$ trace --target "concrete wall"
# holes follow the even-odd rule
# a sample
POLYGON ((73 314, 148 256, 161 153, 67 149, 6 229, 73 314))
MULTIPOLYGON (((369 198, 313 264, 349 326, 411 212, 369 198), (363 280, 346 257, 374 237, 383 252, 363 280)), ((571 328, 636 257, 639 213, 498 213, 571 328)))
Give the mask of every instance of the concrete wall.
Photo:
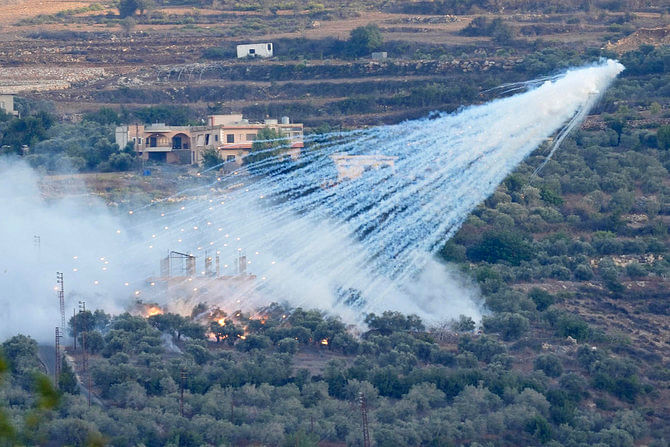
POLYGON ((128 125, 123 125, 115 127, 115 142, 121 150, 126 146, 129 140, 129 132, 128 125))

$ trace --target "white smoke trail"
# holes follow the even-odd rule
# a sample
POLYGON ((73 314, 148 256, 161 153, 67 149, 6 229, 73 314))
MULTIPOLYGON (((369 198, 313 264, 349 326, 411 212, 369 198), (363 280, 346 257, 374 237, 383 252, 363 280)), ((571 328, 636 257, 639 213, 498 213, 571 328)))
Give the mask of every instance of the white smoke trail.
MULTIPOLYGON (((192 199, 177 205, 151 205, 134 210, 127 226, 96 217, 77 223, 89 227, 72 231, 57 227, 54 231, 75 236, 89 232, 94 240, 75 244, 80 268, 75 273, 73 255, 61 256, 61 268, 70 273, 73 290, 102 290, 114 303, 137 288, 141 295, 168 302, 174 310, 203 301, 222 304, 226 309, 249 308, 275 301, 323 309, 342 316, 346 321, 357 322, 364 313, 392 310, 419 314, 429 325, 464 313, 478 320, 481 312, 476 302, 476 288, 463 283, 459 276, 432 261, 432 255, 455 233, 471 211, 487 197, 520 162, 549 137, 567 128, 575 127, 624 66, 608 60, 597 65, 571 70, 526 92, 447 115, 356 131, 313 137, 297 165, 270 157, 249 167, 254 176, 242 170, 213 181, 209 187, 189 190, 192 199), (220 256, 222 274, 235 273, 234 260, 240 254, 247 255, 248 270, 257 276, 244 281, 199 274, 172 288, 169 294, 157 291, 160 280, 145 282, 148 276, 159 276, 158 259, 170 249, 198 255, 200 272, 203 258, 220 256), (371 169, 358 179, 338 181, 332 157, 337 154, 394 157, 394 168, 371 169), (137 234, 134 239, 125 238, 126 233, 137 234)), ((26 210, 24 220, 14 219, 2 242, 12 249, 4 252, 14 256, 29 242, 13 243, 28 233, 20 227, 42 208, 26 210)), ((11 280, 17 284, 13 293, 22 301, 29 302, 19 290, 30 276, 23 270, 11 280)), ((9 299, 9 294, 0 297, 3 306, 9 299)), ((17 318, 16 312, 9 310, 8 318, 17 318)), ((16 206, 9 198, 8 208, 16 206)), ((54 246, 54 253, 65 251, 54 246)), ((58 206, 50 211, 63 212, 58 206)))

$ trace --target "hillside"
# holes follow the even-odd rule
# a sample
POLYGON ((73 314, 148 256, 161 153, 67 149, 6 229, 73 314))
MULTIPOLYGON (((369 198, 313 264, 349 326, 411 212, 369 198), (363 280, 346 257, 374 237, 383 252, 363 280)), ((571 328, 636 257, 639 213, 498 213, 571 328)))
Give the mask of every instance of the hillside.
POLYGON ((0 62, 6 67, 0 78, 5 91, 44 91, 27 95, 34 99, 53 101, 60 113, 78 119, 81 113, 105 106, 130 109, 168 103, 188 106, 201 115, 211 111, 240 111, 254 120, 282 114, 314 126, 325 123, 349 126, 384 123, 422 116, 433 109, 452 110, 463 104, 487 99, 478 94, 501 83, 520 81, 547 74, 584 60, 585 49, 598 50, 606 43, 616 41, 637 29, 654 27, 663 21, 660 9, 630 14, 608 10, 552 12, 513 10, 496 16, 496 29, 491 27, 493 16, 470 14, 442 7, 400 2, 380 8, 372 3, 365 8, 353 1, 340 8, 332 3, 287 8, 268 2, 261 6, 234 9, 235 3, 223 2, 217 8, 170 5, 153 7, 143 15, 136 15, 125 30, 116 10, 101 2, 87 7, 76 5, 60 13, 40 14, 27 19, 17 14, 15 23, 4 31, 14 37, 0 45, 0 62), (379 25, 389 60, 370 62, 368 50, 358 54, 347 47, 346 41, 352 28, 369 24, 379 25), (247 61, 234 59, 234 45, 248 41, 274 40, 277 55, 273 61, 247 61), (62 87, 50 92, 55 78, 62 87))
MULTIPOLYGON (((115 210, 180 194, 185 184, 205 185, 212 179, 192 168, 149 165, 151 176, 142 176, 134 156, 113 144, 113 125, 128 122, 196 123, 207 113, 241 112, 251 120, 288 115, 314 133, 392 123, 484 102, 509 93, 495 87, 558 73, 568 67, 616 56, 627 68, 580 127, 570 134, 546 167, 535 173, 548 154, 548 146, 537 149, 478 207, 438 255, 478 287, 486 314, 478 328, 467 316, 429 328, 416 317, 391 313, 367 316, 367 328, 347 328, 335 315, 274 304, 248 315, 234 309, 196 308, 183 317, 140 305, 116 317, 99 311, 78 313, 79 350, 69 349, 60 380, 60 395, 34 373, 53 373, 33 339, 19 335, 1 343, 0 355, 0 443, 28 445, 265 446, 364 446, 364 411, 372 446, 666 446, 670 439, 670 100, 670 48, 667 41, 667 8, 637 1, 585 2, 375 1, 157 3, 128 22, 108 3, 28 2, 0 7, 0 91, 16 92, 21 118, 1 117, 2 152, 16 154, 29 145, 25 159, 45 173, 40 187, 46 200, 76 195, 101 199, 115 210), (277 53, 269 60, 235 59, 234 45, 249 41, 273 41, 277 53), (354 28, 376 24, 383 41, 364 48, 349 35, 354 28), (370 50, 388 51, 388 60, 370 60, 370 50)), ((437 291, 448 303, 453 290, 437 291)))

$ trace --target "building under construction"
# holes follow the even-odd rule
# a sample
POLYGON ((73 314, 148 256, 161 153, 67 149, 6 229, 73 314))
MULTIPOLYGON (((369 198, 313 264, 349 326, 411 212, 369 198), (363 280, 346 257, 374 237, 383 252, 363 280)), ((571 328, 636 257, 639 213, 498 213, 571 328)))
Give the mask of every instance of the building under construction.
POLYGON ((222 269, 229 270, 230 265, 222 264, 218 254, 211 255, 207 253, 199 258, 191 254, 174 251, 169 251, 166 257, 160 260, 160 276, 147 279, 147 286, 145 291, 136 293, 138 298, 154 300, 158 302, 169 302, 170 306, 178 308, 183 305, 186 311, 195 304, 202 302, 219 303, 231 302, 236 304, 255 296, 257 285, 257 276, 247 272, 248 261, 246 256, 242 254, 238 256, 233 267, 236 273, 221 275, 222 269))

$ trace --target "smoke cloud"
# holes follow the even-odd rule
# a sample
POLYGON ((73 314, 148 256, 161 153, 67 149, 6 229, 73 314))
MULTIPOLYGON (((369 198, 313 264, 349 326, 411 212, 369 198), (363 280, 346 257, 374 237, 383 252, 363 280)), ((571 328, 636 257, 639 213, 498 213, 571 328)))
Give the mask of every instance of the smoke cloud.
MULTIPOLYGON (((119 220, 112 216, 104 204, 89 196, 76 195, 56 200, 46 200, 43 195, 38 174, 26 164, 17 160, 0 159, 0 208, 2 212, 0 238, 1 257, 0 263, 0 339, 19 333, 29 334, 42 341, 54 339, 54 326, 60 325, 59 303, 56 290, 56 271, 64 273, 67 303, 66 312, 68 319, 79 300, 85 300, 89 308, 101 307, 111 311, 120 311, 122 306, 112 298, 119 290, 111 276, 105 276, 110 261, 100 260, 101 253, 117 252, 119 246, 133 243, 117 231, 121 226, 119 220)), ((73 190, 84 190, 83 185, 71 184, 73 190)))
POLYGON ((78 300, 86 299, 88 306, 118 313, 136 298, 159 302, 171 310, 185 312, 201 301, 222 306, 225 310, 252 309, 274 301, 323 310, 342 317, 345 322, 360 323, 366 313, 393 310, 420 315, 429 326, 465 314, 479 322, 482 311, 477 289, 449 267, 436 262, 433 254, 455 233, 471 211, 484 200, 519 163, 549 137, 578 124, 623 67, 614 61, 572 70, 525 92, 449 115, 356 131, 311 137, 299 163, 288 163, 272 156, 243 170, 212 178, 209 186, 186 188, 179 202, 141 204, 129 213, 114 211, 86 195, 47 201, 41 195, 38 176, 23 163, 0 162, 0 204, 3 210, 0 244, 4 256, 0 263, 0 339, 21 332, 51 341, 54 326, 59 324, 54 272, 65 272, 66 308, 71 313, 78 300), (158 265, 170 250, 196 256, 196 274, 185 273, 181 259, 172 259, 172 278, 167 280, 158 265), (359 162, 360 174, 344 179, 335 168, 335 159, 359 162), (40 235, 39 248, 33 236, 40 235))

